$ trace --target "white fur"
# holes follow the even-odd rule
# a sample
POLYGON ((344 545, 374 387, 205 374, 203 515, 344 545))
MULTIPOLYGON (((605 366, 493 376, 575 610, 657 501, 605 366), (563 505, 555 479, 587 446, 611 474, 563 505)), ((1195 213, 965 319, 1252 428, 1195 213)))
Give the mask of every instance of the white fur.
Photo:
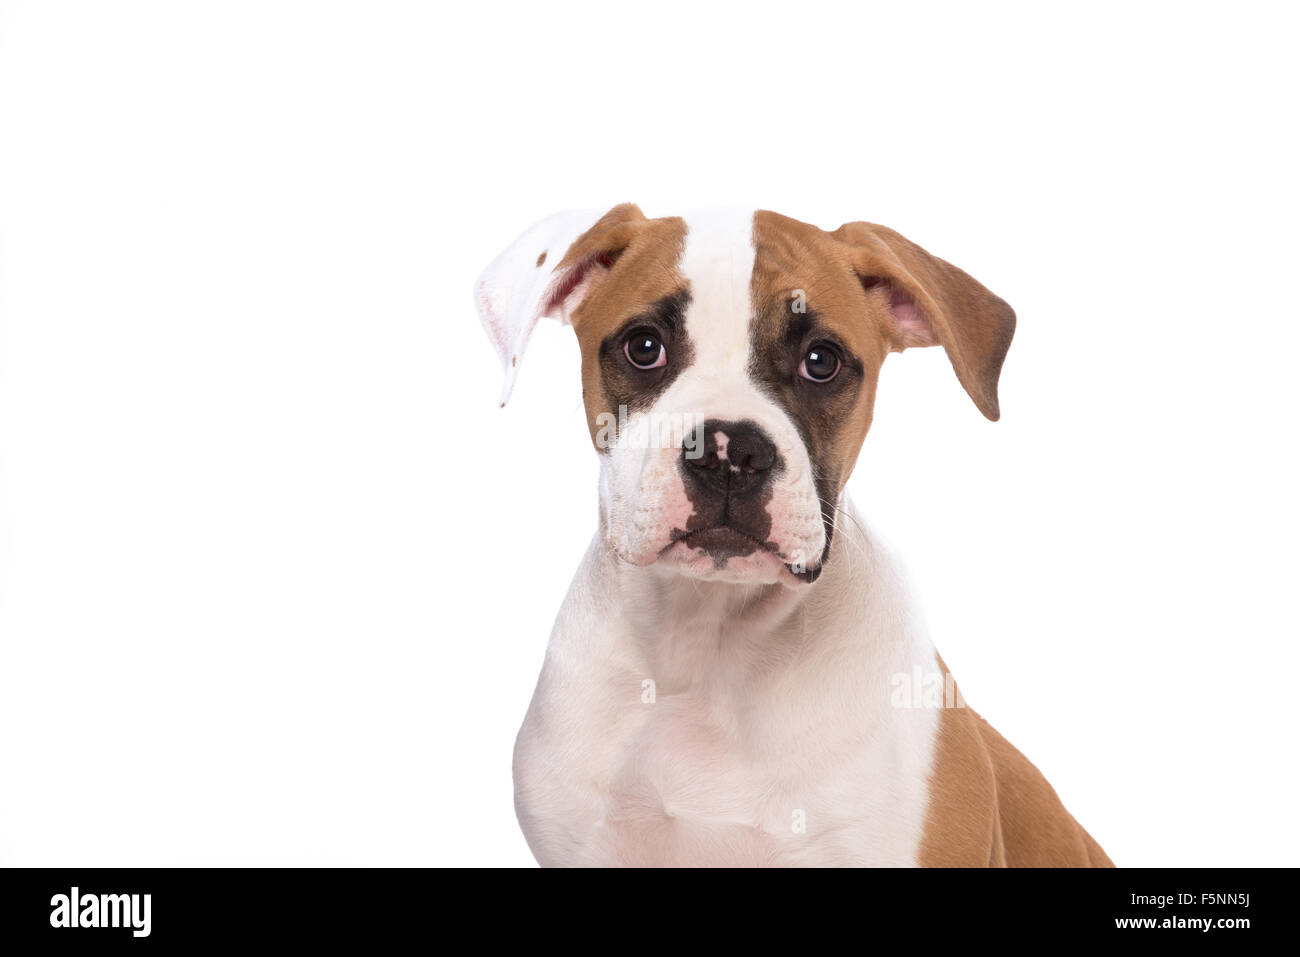
POLYGON ((531 848, 542 865, 915 865, 923 829, 938 710, 893 708, 890 690, 894 676, 936 672, 936 656, 890 561, 849 518, 837 532, 825 574, 804 589, 693 581, 662 567, 635 567, 619 561, 596 536, 555 623, 541 676, 516 744, 514 767, 518 818, 531 848), (645 681, 654 681, 654 703, 646 701, 645 681))
MULTIPOLYGON (((556 214, 533 225, 486 267, 476 283, 475 292, 477 311, 503 365, 504 378, 500 402, 503 407, 511 395, 525 349, 538 320, 543 316, 554 269, 562 259, 568 247, 603 215, 601 210, 579 210, 556 214), (536 261, 544 251, 547 257, 540 267, 536 261)), ((555 318, 568 322, 567 314, 557 312, 555 318)))

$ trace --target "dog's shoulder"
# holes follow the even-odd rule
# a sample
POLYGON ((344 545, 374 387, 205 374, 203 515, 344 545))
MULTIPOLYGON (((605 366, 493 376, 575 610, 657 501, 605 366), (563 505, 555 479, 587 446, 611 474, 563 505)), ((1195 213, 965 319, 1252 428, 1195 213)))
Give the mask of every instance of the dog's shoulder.
POLYGON ((943 708, 936 739, 925 830, 918 859, 922 866, 1110 867, 1114 864, 1093 838, 1075 820, 1037 767, 970 707, 943 708))

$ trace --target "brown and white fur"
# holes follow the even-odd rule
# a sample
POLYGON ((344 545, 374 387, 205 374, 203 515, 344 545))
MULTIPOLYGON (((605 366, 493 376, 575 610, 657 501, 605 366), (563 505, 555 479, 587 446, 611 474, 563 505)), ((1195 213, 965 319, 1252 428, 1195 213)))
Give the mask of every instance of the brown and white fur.
POLYGON ((997 382, 1016 322, 1011 308, 966 274, 884 227, 852 222, 830 232, 770 212, 726 210, 697 216, 648 218, 631 205, 549 218, 526 232, 486 269, 476 288, 479 313, 505 365, 507 399, 530 333, 542 315, 572 323, 581 347, 584 403, 600 464, 600 525, 557 618, 537 688, 517 740, 514 764, 517 815, 529 845, 542 865, 818 865, 1101 866, 1111 861, 1061 804, 1038 770, 959 699, 889 554, 873 539, 843 492, 871 421, 878 371, 890 351, 940 344, 979 410, 998 418, 997 382), (935 677, 948 693, 900 700, 900 683, 917 674, 935 677))

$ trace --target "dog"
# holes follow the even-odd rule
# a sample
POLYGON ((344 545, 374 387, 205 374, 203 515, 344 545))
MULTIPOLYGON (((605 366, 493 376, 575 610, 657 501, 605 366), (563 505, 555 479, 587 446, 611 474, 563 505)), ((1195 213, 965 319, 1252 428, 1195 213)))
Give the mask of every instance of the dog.
POLYGON ((1071 816, 1038 769, 963 702, 890 556, 869 533, 844 491, 872 419, 878 376, 887 354, 940 345, 980 413, 999 419, 998 380, 1016 323, 1014 310, 970 276, 884 226, 852 221, 830 232, 771 211, 733 210, 652 219, 628 203, 607 210, 561 213, 532 226, 489 265, 475 285, 478 314, 505 367, 502 406, 510 396, 531 331, 543 316, 572 325, 579 342, 584 406, 600 464, 599 525, 553 628, 538 684, 517 739, 513 767, 517 818, 535 858, 544 866, 1113 866, 1104 851, 1071 816), (926 694, 900 694, 914 675, 926 675, 926 694))

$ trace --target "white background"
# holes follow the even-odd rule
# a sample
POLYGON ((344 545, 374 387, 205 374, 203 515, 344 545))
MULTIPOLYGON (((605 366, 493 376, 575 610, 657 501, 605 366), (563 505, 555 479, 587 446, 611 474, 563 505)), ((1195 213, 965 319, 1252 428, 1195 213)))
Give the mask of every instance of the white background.
POLYGON ((854 218, 885 223, 972 273, 1015 306, 1021 320, 1002 380, 1002 422, 984 422, 936 349, 889 359, 872 431, 850 487, 861 511, 907 561, 939 647, 971 703, 1045 771, 1067 805, 1121 865, 1300 864, 1296 819, 1297 346, 1296 24, 1285 5, 1023 5, 224 3, 3 3, 0 24, 0 865, 531 864, 511 810, 510 755, 555 611, 595 524, 595 459, 584 428, 572 332, 541 328, 509 408, 498 411, 499 367, 471 307, 475 274, 527 225, 556 210, 634 200, 653 216, 731 202, 764 206, 831 228, 854 218))

